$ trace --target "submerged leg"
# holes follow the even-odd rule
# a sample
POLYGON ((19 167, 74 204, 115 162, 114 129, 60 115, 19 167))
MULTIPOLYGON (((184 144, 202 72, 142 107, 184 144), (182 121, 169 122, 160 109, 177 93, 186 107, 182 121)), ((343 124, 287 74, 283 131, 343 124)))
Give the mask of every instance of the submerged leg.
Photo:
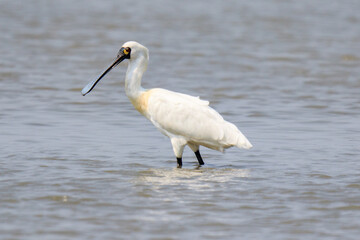
POLYGON ((199 163, 199 165, 204 165, 204 163, 199 151, 199 145, 194 144, 192 143, 188 143, 188 145, 192 150, 195 154, 199 163))
POLYGON ((186 140, 185 140, 181 138, 173 137, 175 138, 171 138, 171 141, 173 148, 174 153, 177 159, 177 167, 180 168, 182 167, 182 156, 184 148, 186 144, 186 140))
POLYGON ((182 168, 182 158, 177 158, 177 166, 178 168, 182 168))
POLYGON ((200 154, 199 150, 195 152, 195 154, 199 163, 199 165, 204 165, 204 163, 200 154))

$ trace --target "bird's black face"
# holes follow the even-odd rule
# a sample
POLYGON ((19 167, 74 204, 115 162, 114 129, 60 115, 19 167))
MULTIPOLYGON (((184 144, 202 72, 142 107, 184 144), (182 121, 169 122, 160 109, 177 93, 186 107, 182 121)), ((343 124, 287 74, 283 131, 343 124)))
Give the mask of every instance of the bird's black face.
POLYGON ((130 59, 131 52, 131 48, 129 47, 122 47, 119 51, 118 55, 117 55, 118 57, 124 55, 125 57, 125 59, 130 59))
POLYGON ((115 60, 104 72, 97 80, 91 82, 82 89, 82 93, 84 96, 89 93, 104 76, 125 59, 130 59, 131 52, 131 48, 129 47, 122 47, 119 51, 115 60))

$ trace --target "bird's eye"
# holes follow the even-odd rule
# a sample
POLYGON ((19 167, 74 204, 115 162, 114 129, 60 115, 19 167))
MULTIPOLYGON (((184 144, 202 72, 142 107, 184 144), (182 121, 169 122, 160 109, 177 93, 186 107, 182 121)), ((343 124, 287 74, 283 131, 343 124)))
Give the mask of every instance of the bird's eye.
POLYGON ((128 47, 127 47, 125 48, 124 48, 123 52, 126 56, 127 55, 131 52, 131 49, 128 47))

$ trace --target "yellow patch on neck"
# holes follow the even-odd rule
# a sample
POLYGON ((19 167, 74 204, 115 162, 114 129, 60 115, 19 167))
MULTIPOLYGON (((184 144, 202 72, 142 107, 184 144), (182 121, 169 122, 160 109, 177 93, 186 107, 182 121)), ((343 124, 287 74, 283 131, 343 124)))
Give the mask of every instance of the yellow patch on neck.
POLYGON ((142 115, 146 115, 146 113, 148 108, 148 104, 149 98, 151 95, 152 90, 148 90, 144 92, 138 97, 139 98, 133 99, 131 101, 137 111, 138 110, 142 115))

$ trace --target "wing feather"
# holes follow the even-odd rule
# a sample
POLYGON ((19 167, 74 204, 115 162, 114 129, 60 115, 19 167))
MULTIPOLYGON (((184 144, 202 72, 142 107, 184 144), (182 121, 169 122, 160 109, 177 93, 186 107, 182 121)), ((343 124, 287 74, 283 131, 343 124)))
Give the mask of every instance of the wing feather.
POLYGON ((199 98, 162 89, 154 89, 149 99, 148 112, 151 120, 156 127, 161 131, 167 135, 181 135, 189 141, 211 145, 224 139, 224 132, 223 125, 225 121, 222 116, 209 106, 209 101, 200 100, 199 98))

